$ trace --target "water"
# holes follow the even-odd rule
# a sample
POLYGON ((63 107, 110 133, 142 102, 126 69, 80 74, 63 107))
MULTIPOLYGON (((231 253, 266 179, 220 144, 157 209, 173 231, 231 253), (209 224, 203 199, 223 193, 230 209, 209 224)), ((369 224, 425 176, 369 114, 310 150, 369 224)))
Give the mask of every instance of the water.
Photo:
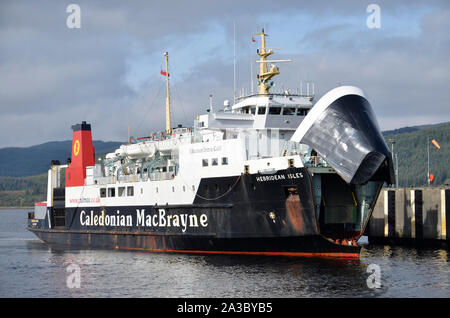
POLYGON ((301 297, 449 297, 449 277, 448 250, 441 248, 414 248, 364 245, 360 260, 347 260, 246 256, 166 254, 109 250, 91 250, 59 248, 46 245, 26 230, 26 210, 0 210, 0 297, 199 297, 227 298, 232 297, 260 298, 301 297), (380 280, 372 279, 377 274, 367 270, 372 263, 380 269, 380 280), (380 287, 376 288, 370 283, 380 281, 380 287), (80 288, 68 288, 75 286, 78 281, 80 288), (79 270, 80 276, 74 276, 77 272, 74 268, 79 270))

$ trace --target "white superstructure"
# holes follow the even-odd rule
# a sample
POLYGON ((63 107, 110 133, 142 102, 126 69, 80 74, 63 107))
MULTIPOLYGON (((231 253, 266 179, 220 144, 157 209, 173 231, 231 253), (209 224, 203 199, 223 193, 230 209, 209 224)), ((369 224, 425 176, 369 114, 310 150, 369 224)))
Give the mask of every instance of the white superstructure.
MULTIPOLYGON (((192 128, 180 127, 172 129, 169 121, 166 128, 166 133, 138 139, 123 145, 114 152, 107 154, 104 160, 88 167, 84 186, 66 188, 66 207, 91 206, 128 206, 138 203, 142 205, 185 204, 192 203, 202 178, 238 176, 244 173, 269 173, 290 167, 300 167, 320 164, 316 157, 311 158, 309 147, 290 140, 292 136, 312 107, 314 95, 303 95, 293 94, 289 91, 276 94, 269 91, 273 83, 268 81, 280 72, 276 66, 267 67, 266 57, 272 54, 272 50, 265 48, 265 34, 263 29, 261 35, 260 64, 260 73, 258 77, 258 94, 238 98, 235 104, 230 107, 226 100, 223 108, 211 107, 208 113, 197 117, 192 128)), ((166 63, 166 77, 168 78, 168 67, 166 63)), ((168 53, 164 54, 168 64, 168 53)))

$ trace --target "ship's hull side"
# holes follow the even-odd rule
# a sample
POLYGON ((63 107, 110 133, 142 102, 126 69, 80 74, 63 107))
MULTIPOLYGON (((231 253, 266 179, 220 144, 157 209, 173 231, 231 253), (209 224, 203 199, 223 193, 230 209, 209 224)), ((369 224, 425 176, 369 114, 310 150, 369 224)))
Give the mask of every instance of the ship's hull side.
POLYGON ((238 176, 203 179, 199 184, 194 202, 190 205, 132 206, 111 206, 73 207, 64 209, 65 215, 64 224, 52 222, 53 209, 49 208, 48 218, 28 228, 45 242, 99 248, 131 249, 158 252, 247 254, 304 256, 358 257, 360 248, 356 245, 336 244, 320 234, 315 208, 311 177, 306 168, 290 168, 271 174, 243 174, 238 176))
POLYGON ((334 244, 320 235, 314 236, 242 238, 220 238, 205 236, 181 235, 158 235, 143 232, 109 231, 75 231, 30 229, 43 241, 50 244, 62 244, 74 247, 83 247, 107 249, 132 250, 152 252, 177 253, 212 254, 262 255, 273 256, 321 257, 342 258, 359 258, 360 246, 347 246, 334 244))

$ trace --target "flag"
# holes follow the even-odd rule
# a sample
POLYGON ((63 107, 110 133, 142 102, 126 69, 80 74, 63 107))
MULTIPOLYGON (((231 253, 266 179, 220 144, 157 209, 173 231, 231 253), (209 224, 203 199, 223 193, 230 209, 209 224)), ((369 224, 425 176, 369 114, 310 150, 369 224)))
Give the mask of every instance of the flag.
MULTIPOLYGON (((160 70, 161 75, 166 76, 167 75, 166 71, 161 70, 161 72, 160 70)), ((167 76, 170 76, 170 72, 169 75, 167 76)))
POLYGON ((435 179, 434 175, 430 173, 429 176, 429 182, 432 183, 433 183, 434 179, 435 179))
POLYGON ((438 143, 435 139, 432 139, 432 142, 434 146, 438 149, 440 149, 440 145, 438 143))
POLYGON ((252 42, 256 42, 256 41, 252 36, 252 42))

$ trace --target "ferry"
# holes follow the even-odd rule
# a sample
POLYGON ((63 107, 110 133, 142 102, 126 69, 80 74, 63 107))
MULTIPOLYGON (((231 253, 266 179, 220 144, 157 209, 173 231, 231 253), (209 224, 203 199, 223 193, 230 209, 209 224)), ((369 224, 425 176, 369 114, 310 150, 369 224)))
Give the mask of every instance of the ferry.
POLYGON ((170 104, 168 53, 164 53, 166 89, 166 131, 139 138, 131 138, 117 149, 103 157, 96 158, 92 140, 93 126, 84 121, 73 126, 72 154, 65 165, 53 160, 48 171, 47 201, 36 203, 34 211, 28 214, 28 229, 45 243, 79 247, 173 253, 267 255, 345 258, 359 258, 360 248, 357 241, 363 234, 383 184, 393 184, 393 169, 391 153, 382 136, 370 103, 362 90, 353 86, 339 86, 326 93, 316 103, 314 93, 288 90, 275 92, 273 78, 281 72, 277 64, 284 60, 268 60, 275 50, 266 46, 266 35, 263 28, 259 33, 257 93, 238 97, 232 103, 225 101, 222 107, 210 107, 206 113, 196 117, 191 127, 172 127, 170 104))

